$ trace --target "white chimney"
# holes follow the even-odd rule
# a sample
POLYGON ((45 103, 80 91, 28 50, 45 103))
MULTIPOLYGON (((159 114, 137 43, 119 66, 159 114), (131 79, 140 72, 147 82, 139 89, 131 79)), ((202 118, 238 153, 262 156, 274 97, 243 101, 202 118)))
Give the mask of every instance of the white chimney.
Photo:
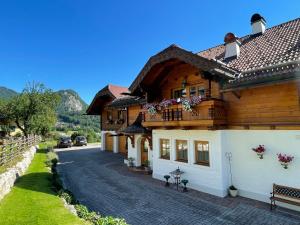
POLYGON ((232 33, 227 33, 225 36, 224 40, 225 44, 225 59, 230 58, 237 58, 239 56, 240 52, 240 44, 241 44, 237 37, 232 33))
POLYGON ((259 34, 263 34, 265 32, 266 28, 266 22, 264 18, 259 14, 255 13, 257 14, 254 14, 251 18, 252 34, 253 35, 259 34))

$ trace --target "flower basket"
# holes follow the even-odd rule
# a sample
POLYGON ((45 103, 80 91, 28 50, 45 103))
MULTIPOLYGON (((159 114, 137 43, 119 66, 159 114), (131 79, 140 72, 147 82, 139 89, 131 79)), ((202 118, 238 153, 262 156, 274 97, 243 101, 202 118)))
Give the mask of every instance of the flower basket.
POLYGON ((278 160, 283 167, 284 169, 288 169, 289 164, 293 161, 294 157, 292 156, 280 153, 278 155, 277 153, 278 159, 278 160))
POLYGON ((148 111, 148 112, 150 115, 154 115, 157 114, 157 104, 153 103, 147 103, 149 104, 145 104, 143 108, 148 111))
POLYGON ((177 104, 177 100, 175 99, 164 99, 163 101, 159 103, 159 106, 163 109, 165 109, 173 105, 177 104))
POLYGON ((259 145, 258 147, 254 148, 251 149, 255 152, 256 152, 256 153, 260 159, 263 159, 263 156, 266 150, 264 146, 265 145, 259 145))

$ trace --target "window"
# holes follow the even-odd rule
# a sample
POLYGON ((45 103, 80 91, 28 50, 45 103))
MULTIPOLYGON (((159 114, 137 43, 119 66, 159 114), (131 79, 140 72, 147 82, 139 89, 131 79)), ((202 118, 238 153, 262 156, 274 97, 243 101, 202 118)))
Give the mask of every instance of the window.
POLYGON ((162 159, 166 159, 170 160, 170 143, 169 139, 160 139, 160 155, 162 159))
POLYGON ((188 162, 188 148, 187 141, 185 140, 176 140, 176 147, 177 157, 177 161, 188 162))
POLYGON ((183 97, 183 89, 174 89, 173 92, 173 98, 175 98, 175 99, 183 97))
POLYGON ((192 86, 191 88, 190 86, 190 91, 189 93, 190 97, 195 96, 200 96, 204 98, 205 96, 206 98, 206 91, 204 87, 202 86, 192 86))
POLYGON ((195 163, 198 164, 202 165, 209 166, 209 142, 205 141, 195 141, 195 163))

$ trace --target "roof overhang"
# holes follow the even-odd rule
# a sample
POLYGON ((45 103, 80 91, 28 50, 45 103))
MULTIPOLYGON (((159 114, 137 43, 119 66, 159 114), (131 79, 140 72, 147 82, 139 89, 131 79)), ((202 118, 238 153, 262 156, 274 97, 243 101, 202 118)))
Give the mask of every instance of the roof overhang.
POLYGON ((224 83, 221 92, 226 92, 235 90, 239 90, 246 89, 251 87, 268 85, 299 80, 300 78, 300 61, 294 61, 261 68, 253 70, 246 71, 242 73, 235 79, 227 83, 224 83))
POLYGON ((135 93, 140 86, 151 70, 156 70, 157 66, 162 64, 165 62, 173 60, 177 60, 182 62, 193 66, 202 71, 208 72, 214 76, 217 76, 227 80, 234 79, 235 75, 238 72, 234 70, 227 67, 226 65, 215 60, 211 60, 198 55, 183 49, 175 45, 171 45, 171 46, 151 57, 140 72, 129 88, 131 93, 135 93))
POLYGON ((110 91, 108 87, 109 86, 106 86, 98 92, 95 96, 92 102, 89 106, 86 112, 87 115, 100 115, 102 110, 108 102, 114 100, 115 98, 115 97, 110 91))

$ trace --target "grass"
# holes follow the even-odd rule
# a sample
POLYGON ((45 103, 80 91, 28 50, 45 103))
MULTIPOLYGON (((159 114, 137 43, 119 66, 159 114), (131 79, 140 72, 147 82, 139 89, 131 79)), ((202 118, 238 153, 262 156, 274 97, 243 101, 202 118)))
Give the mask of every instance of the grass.
POLYGON ((70 213, 64 206, 62 201, 51 188, 51 174, 45 164, 46 156, 46 150, 47 144, 44 143, 40 145, 41 149, 36 154, 28 170, 16 183, 12 190, 0 203, 0 224, 3 225, 82 225, 87 223, 70 213))

